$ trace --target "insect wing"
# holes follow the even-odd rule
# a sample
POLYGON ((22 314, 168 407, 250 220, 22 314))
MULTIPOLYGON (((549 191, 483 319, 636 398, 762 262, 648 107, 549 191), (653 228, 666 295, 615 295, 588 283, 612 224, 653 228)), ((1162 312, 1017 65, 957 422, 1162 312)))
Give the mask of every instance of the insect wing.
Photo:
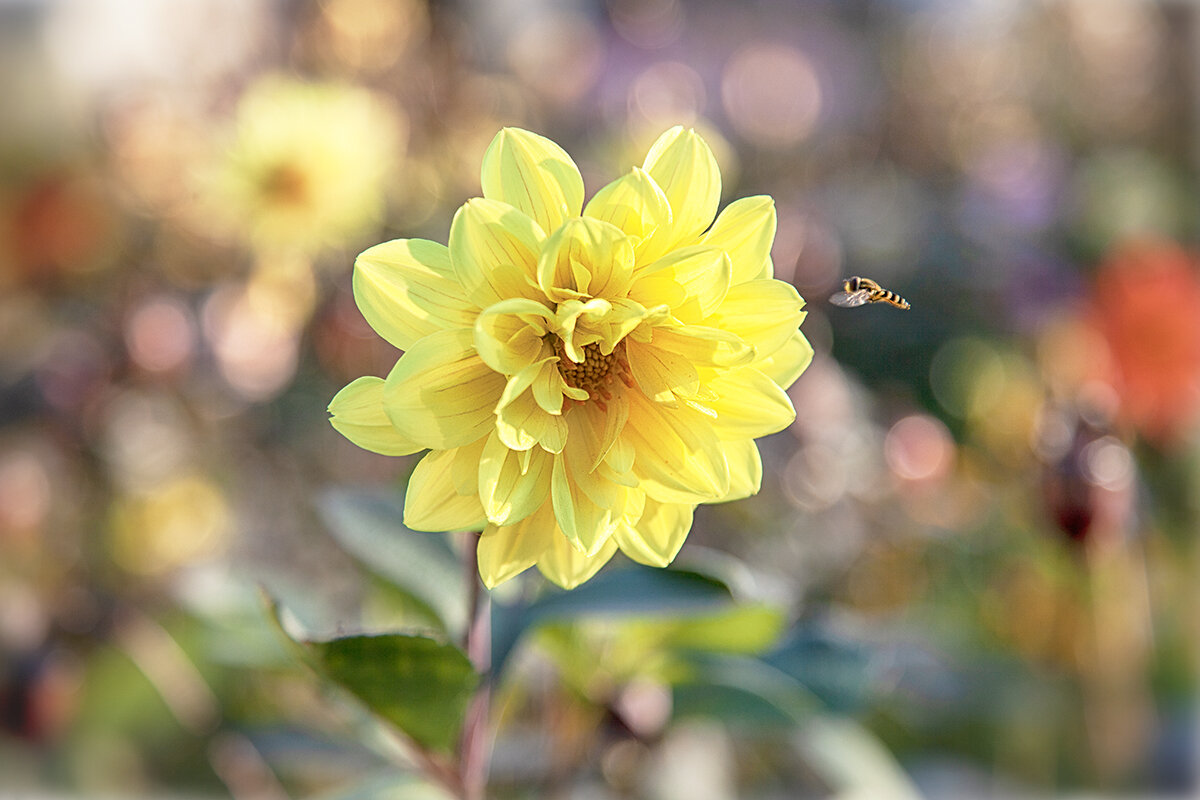
POLYGON ((838 292, 830 297, 830 302, 837 306, 849 308, 854 307, 861 306, 867 303, 870 298, 870 290, 862 289, 851 293, 844 292, 838 292))

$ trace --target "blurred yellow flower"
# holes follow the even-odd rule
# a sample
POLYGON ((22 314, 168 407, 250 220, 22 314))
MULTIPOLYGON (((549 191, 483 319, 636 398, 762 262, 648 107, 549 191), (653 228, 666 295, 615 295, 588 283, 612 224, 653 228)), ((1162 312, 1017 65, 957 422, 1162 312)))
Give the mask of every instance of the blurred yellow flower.
POLYGON ((227 500, 219 488, 203 476, 186 474, 169 480, 146 492, 119 498, 113 507, 110 522, 110 551, 115 561, 128 572, 148 576, 157 576, 194 562, 217 557, 227 549, 232 532, 232 519, 227 500))
POLYGON ((323 246, 338 246, 365 232, 383 216, 387 178, 403 151, 405 125, 400 113, 364 89, 336 84, 315 84, 274 76, 262 79, 247 90, 237 107, 235 138, 218 165, 204 180, 208 220, 219 229, 239 235, 255 247, 312 253, 323 246))
POLYGON ((464 203, 452 222, 448 247, 425 240, 395 240, 369 248, 355 261, 354 290, 359 308, 377 333, 405 352, 386 379, 361 377, 339 392, 330 405, 333 425, 356 445, 395 456, 429 449, 410 479, 405 507, 406 525, 428 531, 482 528, 477 555, 482 579, 491 588, 532 566, 566 589, 586 581, 619 549, 639 562, 663 567, 672 561, 690 530, 695 505, 743 498, 759 491, 762 466, 754 439, 790 425, 796 413, 784 391, 808 365, 813 351, 798 329, 804 302, 790 284, 772 279, 770 252, 777 223, 770 197, 738 199, 717 216, 721 176, 708 145, 694 132, 676 126, 657 139, 642 165, 602 189, 584 206, 582 177, 568 154, 548 139, 520 129, 502 129, 483 156, 482 197, 464 203))

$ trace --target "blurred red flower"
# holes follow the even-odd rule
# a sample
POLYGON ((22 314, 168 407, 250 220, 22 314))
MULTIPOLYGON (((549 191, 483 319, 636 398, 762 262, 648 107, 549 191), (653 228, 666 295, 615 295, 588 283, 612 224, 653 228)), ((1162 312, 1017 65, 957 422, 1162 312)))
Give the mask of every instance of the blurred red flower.
POLYGON ((1088 320, 1102 336, 1110 353, 1100 377, 1112 386, 1119 397, 1119 418, 1135 427, 1146 438, 1160 445, 1170 445, 1189 429, 1200 410, 1200 272, 1196 257, 1173 242, 1137 241, 1118 248, 1104 261, 1097 275, 1088 320))

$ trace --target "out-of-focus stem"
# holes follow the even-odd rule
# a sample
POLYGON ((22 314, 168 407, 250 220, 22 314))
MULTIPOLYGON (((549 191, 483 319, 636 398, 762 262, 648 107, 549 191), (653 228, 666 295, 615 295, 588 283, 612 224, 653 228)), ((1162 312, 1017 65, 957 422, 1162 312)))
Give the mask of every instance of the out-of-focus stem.
POLYGON ((459 766, 464 800, 484 800, 490 756, 491 732, 489 728, 490 688, 490 603, 478 576, 477 549, 479 533, 471 533, 467 542, 464 554, 469 601, 470 620, 465 635, 464 647, 475 668, 483 679, 467 710, 459 752, 459 766))

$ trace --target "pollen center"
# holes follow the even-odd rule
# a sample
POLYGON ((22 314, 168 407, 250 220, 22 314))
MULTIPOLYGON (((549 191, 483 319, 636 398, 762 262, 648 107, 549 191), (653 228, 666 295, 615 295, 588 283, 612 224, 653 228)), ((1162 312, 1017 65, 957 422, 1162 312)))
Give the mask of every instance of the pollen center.
POLYGON ((618 355, 616 351, 606 355, 601 353, 599 345, 594 343, 582 348, 585 358, 582 363, 575 363, 562 352, 560 344, 560 357, 558 368, 564 380, 569 386, 593 393, 607 383, 614 364, 618 362, 618 355))
MULTIPOLYGON (((568 386, 589 392, 588 402, 592 402, 602 410, 607 410, 606 402, 614 398, 610 389, 615 379, 631 389, 634 384, 624 350, 624 342, 619 342, 613 352, 606 355, 601 352, 598 344, 587 345, 583 348, 584 360, 581 364, 568 359, 559 341, 558 347, 559 359, 558 368, 561 375, 568 386)), ((585 401, 567 399, 567 405, 571 406, 585 401)))

